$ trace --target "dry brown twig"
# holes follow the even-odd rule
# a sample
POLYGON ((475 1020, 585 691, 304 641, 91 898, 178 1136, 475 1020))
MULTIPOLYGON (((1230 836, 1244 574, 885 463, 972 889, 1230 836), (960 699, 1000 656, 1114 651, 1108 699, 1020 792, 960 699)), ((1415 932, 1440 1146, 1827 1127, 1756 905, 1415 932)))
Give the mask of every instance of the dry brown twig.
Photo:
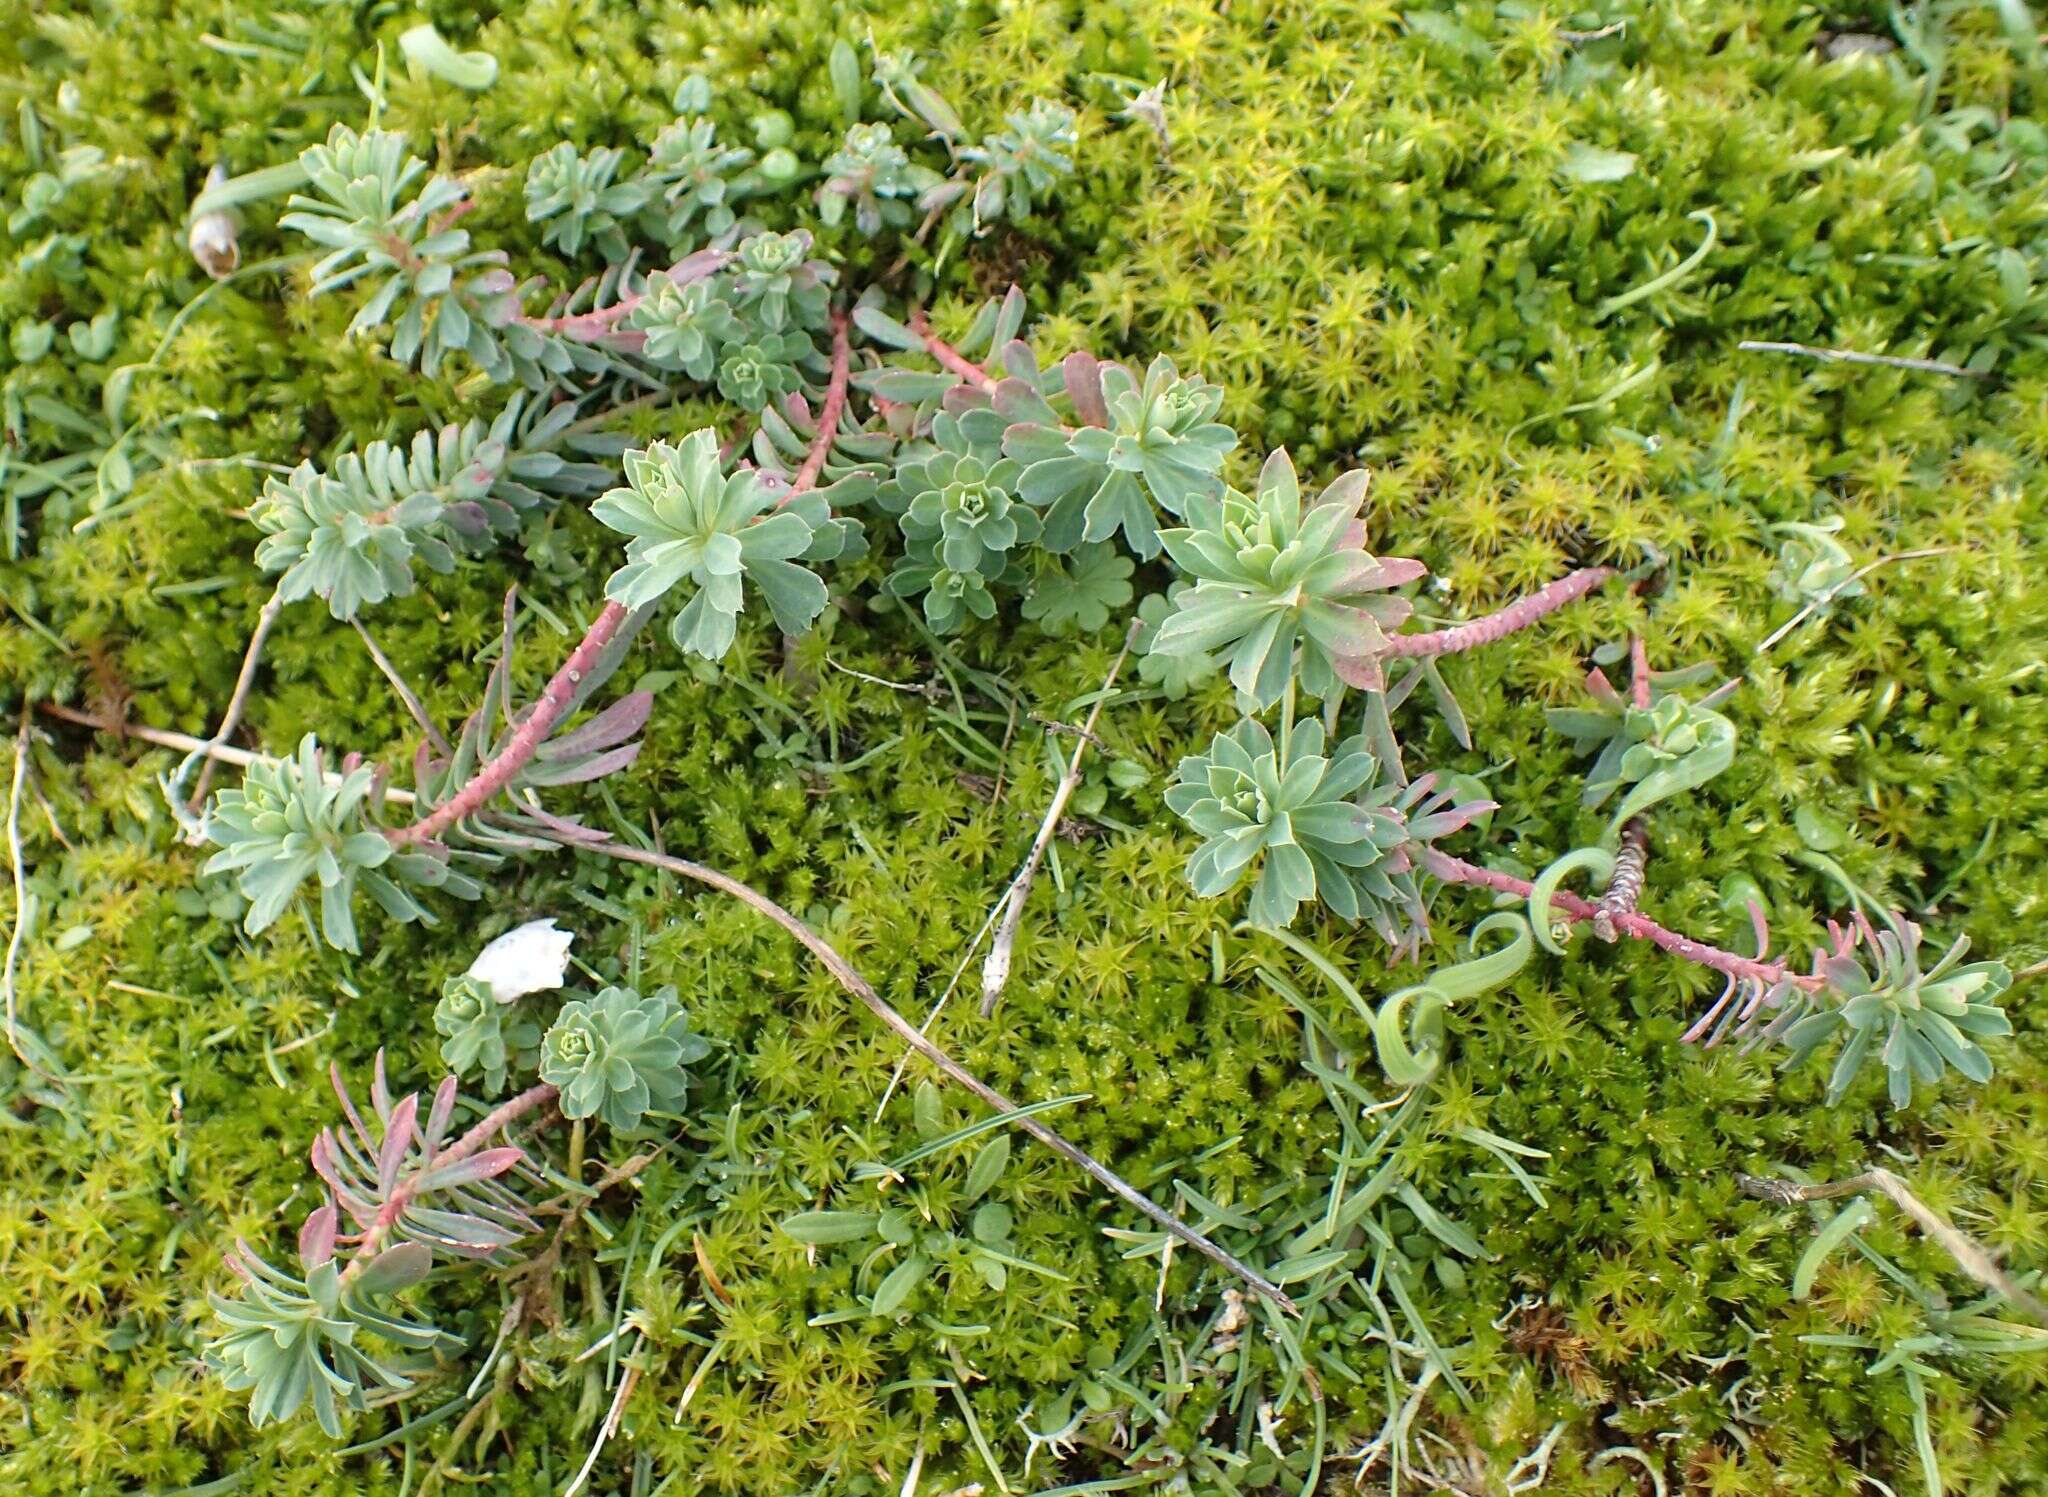
MULTIPOLYGON (((117 737, 127 738, 189 755, 198 753, 207 759, 245 768, 274 757, 185 734, 102 718, 67 707, 47 702, 36 704, 38 710, 59 720, 117 737)), ((386 788, 382 794, 386 803, 411 805, 415 800, 414 794, 401 788, 386 788)))
POLYGON ((1005 911, 983 966, 980 1012, 984 1019, 992 1014, 1009 979, 1017 936, 1035 877, 1050 843, 1062 823, 1065 807, 1080 782, 1082 762, 1091 743, 1096 743, 1095 725, 1136 639, 1141 624, 1134 620, 1086 719, 1076 734, 1077 740, 1066 771, 1045 814, 1027 859, 998 904, 1005 911))
POLYGON ((1804 606, 1756 647, 1754 654, 1763 655, 1812 615, 1829 604, 1846 589, 1882 567, 1896 563, 1948 554, 1958 548, 1942 546, 1891 554, 1869 562, 1829 588, 1804 606))
POLYGON ((1823 348, 1791 342, 1745 340, 1737 344, 1739 351, 1784 353, 1829 362, 1885 367, 1977 379, 1986 378, 1986 371, 1974 370, 1948 362, 1934 359, 1869 354, 1851 350, 1823 348))
POLYGON ((18 996, 16 972, 30 913, 23 847, 20 830, 20 810, 26 783, 32 719, 31 711, 25 705, 16 739, 6 823, 14 901, 12 928, 5 955, 4 971, 0 971, 0 986, 4 986, 5 1027, 9 1048, 24 1065, 37 1074, 46 1074, 21 1044, 18 1028, 18 996))
MULTIPOLYGON (((218 728, 209 742, 216 746, 225 746, 240 723, 268 637, 283 609, 284 601, 280 592, 274 592, 261 611, 247 647, 241 668, 228 705, 218 728)), ((195 811, 204 803, 212 780, 215 758, 209 753, 202 762, 194 790, 187 804, 189 809, 195 811)))
POLYGON ((930 701, 940 700, 945 694, 944 688, 935 681, 920 683, 905 683, 870 674, 844 665, 827 655, 826 662, 828 667, 856 679, 897 692, 921 696, 930 701))
MULTIPOLYGON (((840 985, 946 1077, 1002 1114, 1016 1114, 1017 1104, 981 1080, 924 1035, 880 995, 841 954, 794 914, 743 882, 706 865, 636 847, 613 843, 588 845, 578 850, 667 871, 723 892, 760 913, 797 940, 840 985)), ((1298 1316, 1298 1307, 1279 1286, 1161 1208, 1097 1160, 1031 1115, 1011 1118, 1015 1126, 1078 1167, 1107 1190, 1193 1250, 1231 1272, 1284 1311, 1298 1316)))
POLYGON ((420 728, 431 746, 444 757, 452 754, 453 750, 428 714, 422 701, 394 665, 379 647, 360 619, 351 618, 350 623, 363 642, 374 663, 390 685, 411 717, 420 728))
POLYGON ((1783 1206, 1836 1198, 1874 1190, 1888 1198, 1949 1254, 1966 1275, 2025 1310, 2043 1324, 2048 1326, 2048 1306, 2013 1280, 1985 1248, 1919 1199, 1901 1176, 1878 1166, 1834 1182, 1806 1185, 1784 1179, 1737 1175, 1737 1184, 1747 1195, 1783 1206))
MULTIPOLYGON (((625 1373, 585 1462, 564 1492, 563 1497, 575 1497, 588 1480, 603 1449, 617 1431, 624 1409, 642 1374, 640 1364, 627 1360, 625 1373)), ((645 1336, 636 1341, 633 1355, 638 1354, 645 1336)))

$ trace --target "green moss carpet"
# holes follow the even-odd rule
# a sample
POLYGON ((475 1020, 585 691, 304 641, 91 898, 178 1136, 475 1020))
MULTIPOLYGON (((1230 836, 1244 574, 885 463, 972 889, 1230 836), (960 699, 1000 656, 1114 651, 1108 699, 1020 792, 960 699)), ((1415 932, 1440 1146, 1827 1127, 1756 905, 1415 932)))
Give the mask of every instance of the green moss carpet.
MULTIPOLYGON (((805 3, 440 5, 30 0, 0 14, 0 383, 6 403, 0 662, 18 875, 7 891, 11 1017, 36 1065, 0 1053, 0 1489, 8 1493, 560 1494, 596 1443, 595 1493, 1208 1492, 1908 1493, 2048 1491, 2048 1351, 1982 1348, 1950 1313, 1979 1292, 1941 1247, 1885 1201, 1796 1296, 1793 1276, 1827 1209, 1752 1200, 1738 1174, 1834 1179, 1883 1165, 2020 1275, 2048 1266, 2048 399, 2048 54, 2021 4, 1421 0, 805 3), (1403 718, 1410 765, 1478 775, 1499 809, 1455 850, 1526 876, 1598 834, 1573 751, 1543 714, 1576 698, 1594 650, 1639 632, 1660 667, 1710 662, 1741 738, 1733 768, 1655 817, 1644 909, 1669 926, 1748 951, 1744 878, 1801 959, 1854 898, 1900 911, 2017 973, 1988 1083, 1953 1074, 1894 1109, 1875 1065, 1830 1105, 1827 1064, 1680 1043, 1720 979, 1637 943, 1580 942, 1450 1016, 1444 1067, 1372 1153, 1393 1099, 1356 1006, 1418 980, 1369 929, 1305 913, 1294 946, 1240 926, 1243 898, 1198 899, 1183 873, 1196 840, 1162 802, 1177 761, 1236 720, 1226 681, 1116 703, 1032 901, 1002 1007, 976 1016, 973 966, 932 1035, 1019 1102, 1086 1095, 1045 1118, 1149 1194, 1258 1260, 1391 1160, 1387 1251, 1410 1268, 1298 1326, 1223 1297, 1231 1282, 1022 1136, 995 1188, 970 1178, 990 1132, 875 1172, 987 1113, 914 1063, 877 1113, 904 1049, 783 934, 741 905, 636 865, 556 854, 508 866, 429 928, 362 912, 363 955, 335 953, 296 912, 256 938, 158 789, 179 755, 78 725, 76 715, 205 737, 220 717, 265 598, 246 513, 267 470, 501 409, 509 393, 457 360, 426 379, 346 331, 356 300, 309 294, 309 262, 270 199, 245 210, 239 273, 215 284, 186 250, 186 209, 214 162, 247 173, 364 120, 384 50, 382 122, 476 196, 466 227, 524 274, 579 278, 522 217, 526 162, 560 141, 643 149, 697 73, 728 136, 786 110, 801 163, 830 155, 843 126, 827 55, 872 33, 974 121, 1050 96, 1079 111, 1075 172, 1025 221, 920 259, 936 327, 957 336, 984 297, 1022 285, 1040 351, 1173 359, 1223 386, 1238 485, 1279 445, 1314 483, 1365 465, 1373 548, 1428 564, 1427 620, 1469 618, 1587 562, 1669 558, 1657 593, 1609 587, 1491 649, 1445 661, 1472 747, 1429 710, 1403 718), (552 914, 594 976, 675 990, 712 1051, 656 1143, 558 1131, 539 1268, 440 1274, 420 1292, 464 1346, 401 1408, 353 1416, 340 1443, 303 1416, 261 1428, 201 1360, 237 1237, 283 1256, 320 1188, 305 1151, 335 1115, 329 1064, 365 1089, 376 1051, 406 1091, 443 1075, 433 1003, 490 936, 552 914), (861 1315, 867 1249, 799 1244, 777 1224, 824 1203, 915 1211, 935 1265, 901 1316, 861 1315), (1789 523, 1837 517, 1863 586, 1801 621, 1774 582, 1789 523), (423 17, 498 66, 480 91, 406 68, 396 38, 423 17), (973 1241, 1031 1267, 976 1271, 973 1241), (1822 360, 1843 349, 1935 366, 1822 360)), ((1062 634, 1008 611, 940 642, 878 589, 874 556, 833 575, 849 602, 790 645, 758 615, 715 667, 646 630, 617 679, 658 691, 637 765, 563 801, 592 824, 728 871, 802 915, 913 1021, 930 1010, 1031 842, 1072 739, 988 706, 995 683, 1038 719, 1075 721, 1117 657, 1128 609, 1062 634)), ((365 626, 437 722, 460 723, 493 665, 507 586, 525 598, 516 680, 536 691, 598 608, 619 540, 570 501, 503 547, 382 606, 365 626)), ((271 636, 239 742, 409 761, 416 730, 351 628, 301 606, 271 636)), ((629 410, 610 425, 637 446, 735 418, 713 396, 629 410)), ((1480 891, 1444 888, 1432 912, 1446 950, 1492 908, 1480 891)), ((856 284, 885 268, 849 224, 819 240, 856 284)))

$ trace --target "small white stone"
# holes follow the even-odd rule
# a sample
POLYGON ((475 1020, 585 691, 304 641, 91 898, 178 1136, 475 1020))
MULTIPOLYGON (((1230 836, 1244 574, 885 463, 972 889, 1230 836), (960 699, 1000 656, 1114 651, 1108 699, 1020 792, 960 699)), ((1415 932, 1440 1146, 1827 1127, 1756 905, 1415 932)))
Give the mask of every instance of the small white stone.
POLYGON ((485 983, 498 1003, 508 1003, 528 994, 562 987, 574 932, 557 929, 553 917, 528 922, 492 940, 473 962, 465 975, 485 983))

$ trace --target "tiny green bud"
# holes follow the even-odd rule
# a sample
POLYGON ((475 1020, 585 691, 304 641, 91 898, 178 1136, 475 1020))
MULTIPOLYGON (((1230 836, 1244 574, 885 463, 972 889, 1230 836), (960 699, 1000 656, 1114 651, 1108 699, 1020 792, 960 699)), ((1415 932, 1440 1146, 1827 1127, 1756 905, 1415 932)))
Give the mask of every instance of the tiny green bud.
POLYGON ((711 107, 712 93, 709 81, 701 74, 692 73, 677 86, 672 98, 672 106, 679 115, 702 114, 711 107))
POLYGON ((1769 909, 1769 903, 1757 881, 1745 873, 1733 873, 1723 879, 1718 886, 1719 905, 1723 910, 1733 914, 1746 915, 1752 903, 1765 910, 1769 909))

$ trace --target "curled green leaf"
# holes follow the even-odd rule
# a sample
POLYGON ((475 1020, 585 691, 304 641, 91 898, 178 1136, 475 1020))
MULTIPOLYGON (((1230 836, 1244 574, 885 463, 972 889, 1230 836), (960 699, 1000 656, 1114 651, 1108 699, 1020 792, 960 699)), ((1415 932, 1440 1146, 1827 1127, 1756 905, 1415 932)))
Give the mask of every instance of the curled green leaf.
POLYGON ((1449 1000, 1426 983, 1398 991, 1383 1002, 1375 1017, 1373 1029, 1376 1050, 1382 1069, 1394 1086, 1413 1087, 1428 1082, 1440 1068, 1444 1052, 1442 1014, 1449 1000), (1404 1016, 1404 1010, 1411 999, 1417 1004, 1413 1016, 1404 1016))
POLYGON ((413 68, 469 91, 479 91, 489 88, 496 80, 499 67, 494 56, 482 50, 458 51, 442 36, 431 22, 424 22, 402 33, 399 40, 401 52, 413 68))
POLYGON ((1432 974, 1427 985, 1451 1001, 1472 997, 1500 986, 1521 970, 1531 957, 1533 942, 1529 922, 1517 911, 1499 911, 1486 917, 1473 929, 1465 945, 1468 952, 1476 951, 1483 937, 1494 931, 1507 931, 1510 939, 1503 946, 1482 956, 1473 956, 1432 974))
POLYGON ((1794 1299, 1803 1300, 1810 1294, 1819 1269, 1830 1254, 1872 1218, 1873 1208, 1867 1198, 1858 1198, 1842 1209, 1819 1231, 1803 1253, 1796 1267, 1792 1285, 1794 1299))
POLYGON ((1372 1020, 1375 1044, 1383 1071, 1396 1086, 1410 1087, 1427 1082, 1440 1067, 1445 1053, 1443 1014, 1449 1004, 1490 990, 1509 980, 1527 964, 1533 945, 1529 924, 1518 911, 1499 911, 1482 920, 1465 942, 1466 959, 1434 973, 1423 983, 1400 991, 1387 998, 1372 1020), (1484 955, 1474 955, 1485 936, 1498 931, 1508 932, 1507 943, 1484 955), (1414 1004, 1412 1015, 1404 1011, 1411 1000, 1414 1004))
POLYGON ((1553 896, 1565 879, 1582 870, 1590 871, 1595 881, 1603 884, 1613 875, 1614 855, 1604 848, 1588 847, 1569 852, 1549 865, 1533 883, 1528 899, 1528 921, 1536 940, 1547 951, 1556 955, 1567 955, 1567 948, 1558 940, 1555 930, 1552 909, 1553 896))

